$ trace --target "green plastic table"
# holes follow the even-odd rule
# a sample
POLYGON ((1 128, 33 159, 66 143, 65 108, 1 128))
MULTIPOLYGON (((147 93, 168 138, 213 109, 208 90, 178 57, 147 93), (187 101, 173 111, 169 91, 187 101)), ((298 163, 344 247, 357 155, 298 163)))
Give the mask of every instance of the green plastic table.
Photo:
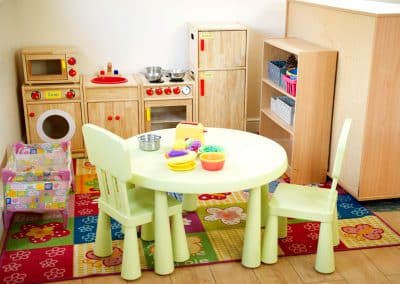
POLYGON ((132 153, 132 182, 137 185, 155 190, 155 239, 157 250, 154 262, 168 262, 164 271, 155 271, 159 274, 170 274, 174 269, 169 223, 167 211, 167 192, 176 192, 184 194, 184 210, 196 210, 196 194, 230 192, 249 189, 249 196, 242 257, 242 265, 251 268, 258 267, 261 262, 261 222, 262 208, 266 207, 268 187, 268 183, 280 177, 287 170, 287 156, 285 151, 279 144, 265 137, 248 132, 230 129, 218 128, 206 128, 205 139, 205 144, 217 144, 223 146, 226 156, 224 168, 219 171, 207 171, 202 168, 198 158, 196 162, 197 166, 194 170, 183 172, 177 172, 169 169, 164 154, 170 151, 175 140, 175 128, 148 132, 161 135, 160 150, 148 152, 139 149, 138 135, 128 139, 128 144, 132 153))

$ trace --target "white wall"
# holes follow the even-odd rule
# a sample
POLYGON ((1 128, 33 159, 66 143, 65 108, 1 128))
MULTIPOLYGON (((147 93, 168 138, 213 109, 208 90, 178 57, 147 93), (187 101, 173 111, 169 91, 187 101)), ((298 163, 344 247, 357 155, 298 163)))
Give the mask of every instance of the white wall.
POLYGON ((249 109, 248 116, 258 116, 259 85, 261 65, 261 42, 265 35, 283 35, 285 19, 285 0, 234 0, 230 1, 216 0, 174 0, 168 1, 152 0, 3 0, 0 4, 0 29, 1 33, 0 48, 0 87, 2 101, 0 105, 0 127, 1 131, 0 158, 4 154, 5 145, 20 138, 18 112, 17 91, 19 87, 15 77, 14 56, 16 49, 28 46, 49 45, 73 45, 79 49, 81 73, 94 73, 109 61, 113 61, 113 66, 123 73, 131 73, 141 71, 145 66, 159 65, 165 68, 186 67, 188 63, 188 43, 187 22, 240 22, 250 28, 249 79, 249 109))
POLYGON ((4 162, 6 149, 9 144, 21 139, 20 118, 20 105, 18 101, 18 93, 17 73, 15 65, 15 53, 20 45, 18 36, 16 36, 19 32, 19 28, 17 24, 15 24, 16 6, 11 0, 4 0, 0 2, 0 100, 1 98, 0 107, 0 168, 4 162))

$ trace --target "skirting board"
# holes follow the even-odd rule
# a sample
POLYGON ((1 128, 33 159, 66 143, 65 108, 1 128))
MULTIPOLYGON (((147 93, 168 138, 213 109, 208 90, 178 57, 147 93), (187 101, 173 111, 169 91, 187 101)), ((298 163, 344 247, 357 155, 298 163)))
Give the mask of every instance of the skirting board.
POLYGON ((246 124, 246 131, 256 133, 260 132, 259 131, 259 118, 248 118, 246 124))

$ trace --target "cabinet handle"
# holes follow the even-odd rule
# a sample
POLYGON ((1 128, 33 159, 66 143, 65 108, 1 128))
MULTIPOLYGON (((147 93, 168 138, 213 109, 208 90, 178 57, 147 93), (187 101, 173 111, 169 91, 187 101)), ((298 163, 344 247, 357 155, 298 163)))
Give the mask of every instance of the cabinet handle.
POLYGON ((205 94, 205 81, 206 80, 202 79, 200 81, 200 96, 204 96, 205 94))
POLYGON ((151 108, 146 108, 146 121, 151 121, 151 108))
POLYGON ((29 117, 34 117, 35 115, 35 113, 34 112, 30 112, 29 115, 29 117))
POLYGON ((116 115, 115 118, 115 120, 120 120, 121 117, 118 115, 116 115))
POLYGON ((107 118, 107 120, 111 121, 113 118, 110 114, 107 118))
POLYGON ((204 39, 201 39, 200 42, 200 51, 204 51, 205 47, 205 44, 204 39))

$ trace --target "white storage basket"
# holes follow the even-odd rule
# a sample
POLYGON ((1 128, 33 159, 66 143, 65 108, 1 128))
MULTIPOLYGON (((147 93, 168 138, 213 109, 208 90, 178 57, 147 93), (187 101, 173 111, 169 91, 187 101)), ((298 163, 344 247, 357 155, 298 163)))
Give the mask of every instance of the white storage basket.
POLYGON ((285 122, 290 125, 293 125, 293 121, 295 109, 295 104, 294 100, 290 99, 289 97, 283 96, 274 96, 276 97, 271 97, 271 111, 275 114, 285 122))

